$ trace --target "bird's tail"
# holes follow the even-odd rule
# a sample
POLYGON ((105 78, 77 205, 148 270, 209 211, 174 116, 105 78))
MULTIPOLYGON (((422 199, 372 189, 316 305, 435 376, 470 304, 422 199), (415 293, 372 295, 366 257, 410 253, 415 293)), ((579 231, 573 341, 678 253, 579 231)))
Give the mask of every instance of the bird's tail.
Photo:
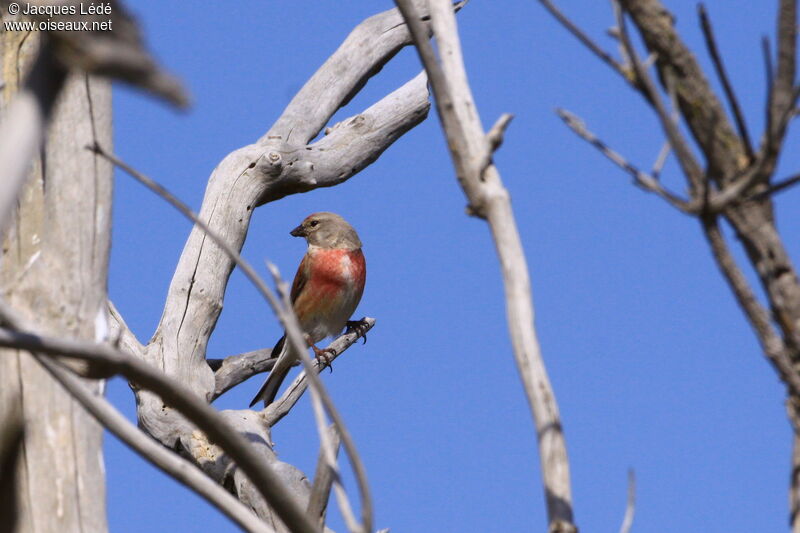
POLYGON ((288 374, 292 366, 291 362, 286 360, 287 358, 285 352, 289 350, 286 341, 286 337, 284 334, 277 342, 272 351, 272 357, 277 359, 275 365, 264 383, 249 405, 252 408, 259 400, 264 400, 264 408, 273 402, 282 383, 288 374))

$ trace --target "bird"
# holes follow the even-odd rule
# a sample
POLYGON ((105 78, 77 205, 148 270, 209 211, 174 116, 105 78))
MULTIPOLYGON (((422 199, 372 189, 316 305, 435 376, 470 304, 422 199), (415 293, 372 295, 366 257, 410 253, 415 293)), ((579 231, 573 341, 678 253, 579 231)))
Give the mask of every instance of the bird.
MULTIPOLYGON (((341 332, 361 300, 366 280, 366 265, 361 242, 354 228, 340 215, 330 212, 317 212, 306 217, 290 234, 295 237, 304 237, 307 243, 307 250, 299 266, 291 287, 290 299, 306 341, 318 358, 325 358, 325 350, 317 349, 316 344, 325 338, 341 332)), ((294 364, 284 332, 271 352, 277 360, 268 377, 250 404, 252 408, 258 401, 263 400, 265 407, 273 402, 283 381, 294 364)))

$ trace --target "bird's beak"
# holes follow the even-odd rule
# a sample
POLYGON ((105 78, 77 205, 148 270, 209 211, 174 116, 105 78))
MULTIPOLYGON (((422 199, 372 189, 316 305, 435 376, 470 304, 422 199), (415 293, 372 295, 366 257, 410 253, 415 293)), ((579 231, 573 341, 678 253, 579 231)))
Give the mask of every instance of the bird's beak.
POLYGON ((299 225, 290 232, 290 236, 291 235, 295 237, 304 237, 307 235, 302 225, 299 225))

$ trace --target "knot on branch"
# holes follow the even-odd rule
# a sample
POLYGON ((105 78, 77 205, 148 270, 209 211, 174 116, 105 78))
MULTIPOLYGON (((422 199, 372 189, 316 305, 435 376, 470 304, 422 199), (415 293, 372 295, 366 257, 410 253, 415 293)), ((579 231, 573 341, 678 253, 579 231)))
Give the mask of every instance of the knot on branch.
POLYGON ((284 165, 284 159, 281 153, 276 150, 270 150, 260 157, 257 162, 251 165, 257 172, 263 176, 268 176, 274 178, 278 177, 282 172, 284 165))
POLYGON ((324 135, 327 136, 339 129, 344 127, 357 130, 362 129, 367 125, 367 117, 364 113, 360 113, 344 121, 339 122, 329 127, 325 128, 324 135))

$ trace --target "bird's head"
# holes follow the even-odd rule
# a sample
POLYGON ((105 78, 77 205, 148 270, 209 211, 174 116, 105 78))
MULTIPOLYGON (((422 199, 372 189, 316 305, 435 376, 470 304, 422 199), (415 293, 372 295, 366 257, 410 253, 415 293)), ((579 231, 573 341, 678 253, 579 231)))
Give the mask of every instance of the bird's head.
POLYGON ((324 248, 339 248, 355 250, 361 248, 362 244, 356 232, 350 224, 337 214, 330 212, 318 212, 310 215, 304 219, 302 223, 290 232, 292 236, 305 238, 310 246, 318 246, 324 248))

